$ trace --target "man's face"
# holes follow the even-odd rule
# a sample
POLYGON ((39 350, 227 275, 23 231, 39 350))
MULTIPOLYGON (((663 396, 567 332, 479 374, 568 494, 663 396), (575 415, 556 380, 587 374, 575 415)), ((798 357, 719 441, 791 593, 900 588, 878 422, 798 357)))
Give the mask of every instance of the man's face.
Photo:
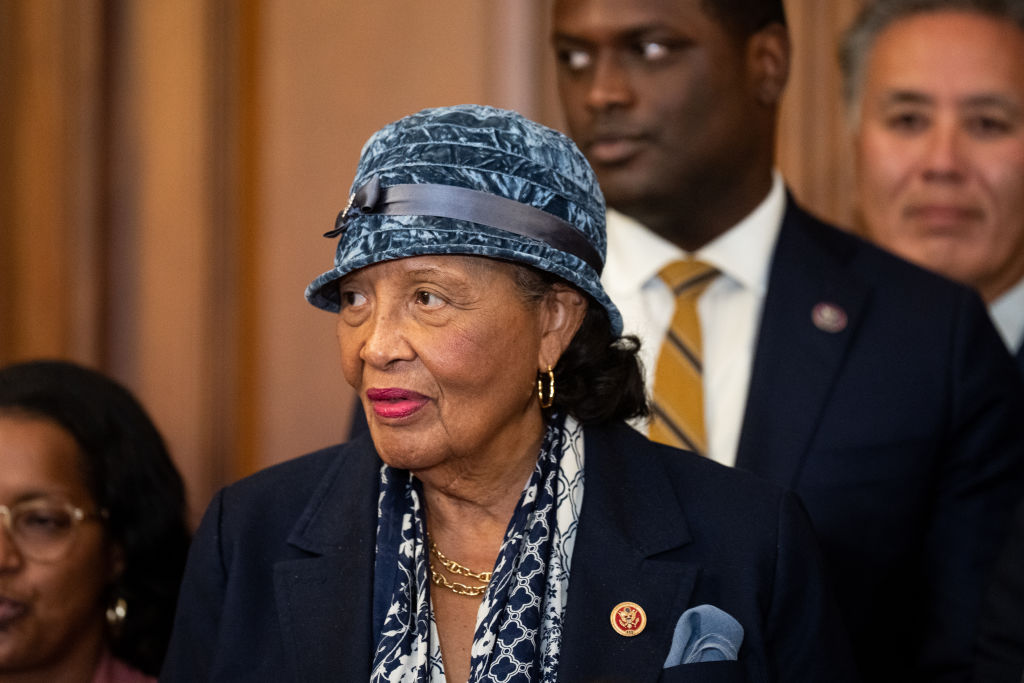
POLYGON ((865 66, 858 125, 855 136, 860 209, 868 236, 883 246, 908 259, 977 288, 987 301, 993 300, 1024 276, 1024 32, 1009 23, 972 13, 943 11, 917 15, 897 21, 880 34, 865 66))
POLYGON ((757 103, 754 80, 749 71, 746 47, 700 7, 700 0, 555 0, 552 36, 558 59, 558 86, 569 129, 595 170, 609 205, 633 215, 633 208, 666 201, 683 206, 723 193, 742 183, 754 149, 771 149, 771 135, 762 135, 763 103, 757 103))

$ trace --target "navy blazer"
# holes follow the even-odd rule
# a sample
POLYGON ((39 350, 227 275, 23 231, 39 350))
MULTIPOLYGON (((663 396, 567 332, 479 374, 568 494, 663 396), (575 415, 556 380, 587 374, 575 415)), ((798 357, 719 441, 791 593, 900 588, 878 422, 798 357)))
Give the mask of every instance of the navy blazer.
POLYGON ((1015 514, 1007 540, 997 562, 992 581, 987 592, 979 628, 978 651, 974 683, 1019 683, 1024 680, 1024 500, 1015 514))
POLYGON ((982 587, 1014 506, 1024 490, 1024 404, 1020 374, 974 292, 909 264, 802 211, 790 198, 771 266, 736 465, 795 491, 801 497, 818 535, 865 681, 968 680, 982 587), (846 313, 839 331, 818 328, 811 313, 819 303, 831 304, 846 313))
MULTIPOLYGON (((755 477, 649 441, 623 424, 585 429, 585 487, 565 615, 559 674, 560 681, 851 681, 852 659, 829 592, 822 579, 819 554, 805 514, 794 496, 755 477), (733 615, 746 630, 739 660, 663 668, 675 623, 688 607, 710 603, 733 615), (611 609, 622 600, 636 602, 646 611, 649 626, 634 638, 619 636, 610 625, 611 609)), ((211 681, 367 681, 375 646, 371 610, 377 498, 380 463, 366 435, 355 440, 264 470, 221 491, 212 502, 196 535, 183 584, 173 638, 161 678, 165 683, 211 681)))

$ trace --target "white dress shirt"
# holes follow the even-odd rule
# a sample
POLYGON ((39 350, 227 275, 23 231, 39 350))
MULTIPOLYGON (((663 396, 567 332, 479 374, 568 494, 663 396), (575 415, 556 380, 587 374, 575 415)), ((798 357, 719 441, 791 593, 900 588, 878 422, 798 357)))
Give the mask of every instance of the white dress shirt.
MULTIPOLYGON (((773 173, 772 187, 764 200, 741 222, 691 255, 718 268, 722 272, 700 297, 698 305, 703 347, 703 386, 709 457, 723 464, 734 466, 746 402, 757 332, 766 292, 771 259, 785 209, 785 190, 781 175, 773 173)), ((605 289, 622 314, 625 334, 635 334, 642 342, 640 357, 643 362, 648 393, 652 390, 658 355, 673 315, 675 303, 670 290, 657 274, 667 263, 686 257, 687 253, 637 222, 610 209, 607 218, 608 254, 602 278, 605 289)), ((647 424, 633 424, 646 434, 647 424)))
POLYGON ((996 327, 1011 353, 1015 355, 1024 343, 1024 278, 1010 289, 989 305, 989 312, 996 327))

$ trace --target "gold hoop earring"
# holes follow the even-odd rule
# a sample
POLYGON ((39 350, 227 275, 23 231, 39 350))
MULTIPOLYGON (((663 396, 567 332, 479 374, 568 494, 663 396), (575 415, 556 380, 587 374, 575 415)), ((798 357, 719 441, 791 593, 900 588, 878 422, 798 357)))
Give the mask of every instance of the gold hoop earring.
POLYGON ((551 366, 548 366, 547 374, 549 387, 547 392, 547 396, 545 399, 545 392, 543 386, 543 374, 538 372, 537 389, 539 398, 542 409, 547 409, 552 406, 555 394, 555 380, 551 366))

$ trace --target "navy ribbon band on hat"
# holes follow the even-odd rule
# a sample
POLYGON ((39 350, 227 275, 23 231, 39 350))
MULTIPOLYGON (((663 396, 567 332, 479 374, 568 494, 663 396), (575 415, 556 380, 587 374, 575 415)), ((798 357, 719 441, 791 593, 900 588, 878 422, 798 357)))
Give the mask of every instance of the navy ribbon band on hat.
POLYGON ((361 186, 352 197, 348 206, 338 217, 335 229, 324 235, 332 238, 343 232, 353 209, 357 207, 361 214, 371 214, 438 217, 469 221, 541 241, 555 248, 578 257, 600 274, 603 268, 602 258, 584 234, 567 221, 536 207, 497 195, 468 188, 438 184, 401 184, 381 188, 379 179, 375 176, 361 186))

